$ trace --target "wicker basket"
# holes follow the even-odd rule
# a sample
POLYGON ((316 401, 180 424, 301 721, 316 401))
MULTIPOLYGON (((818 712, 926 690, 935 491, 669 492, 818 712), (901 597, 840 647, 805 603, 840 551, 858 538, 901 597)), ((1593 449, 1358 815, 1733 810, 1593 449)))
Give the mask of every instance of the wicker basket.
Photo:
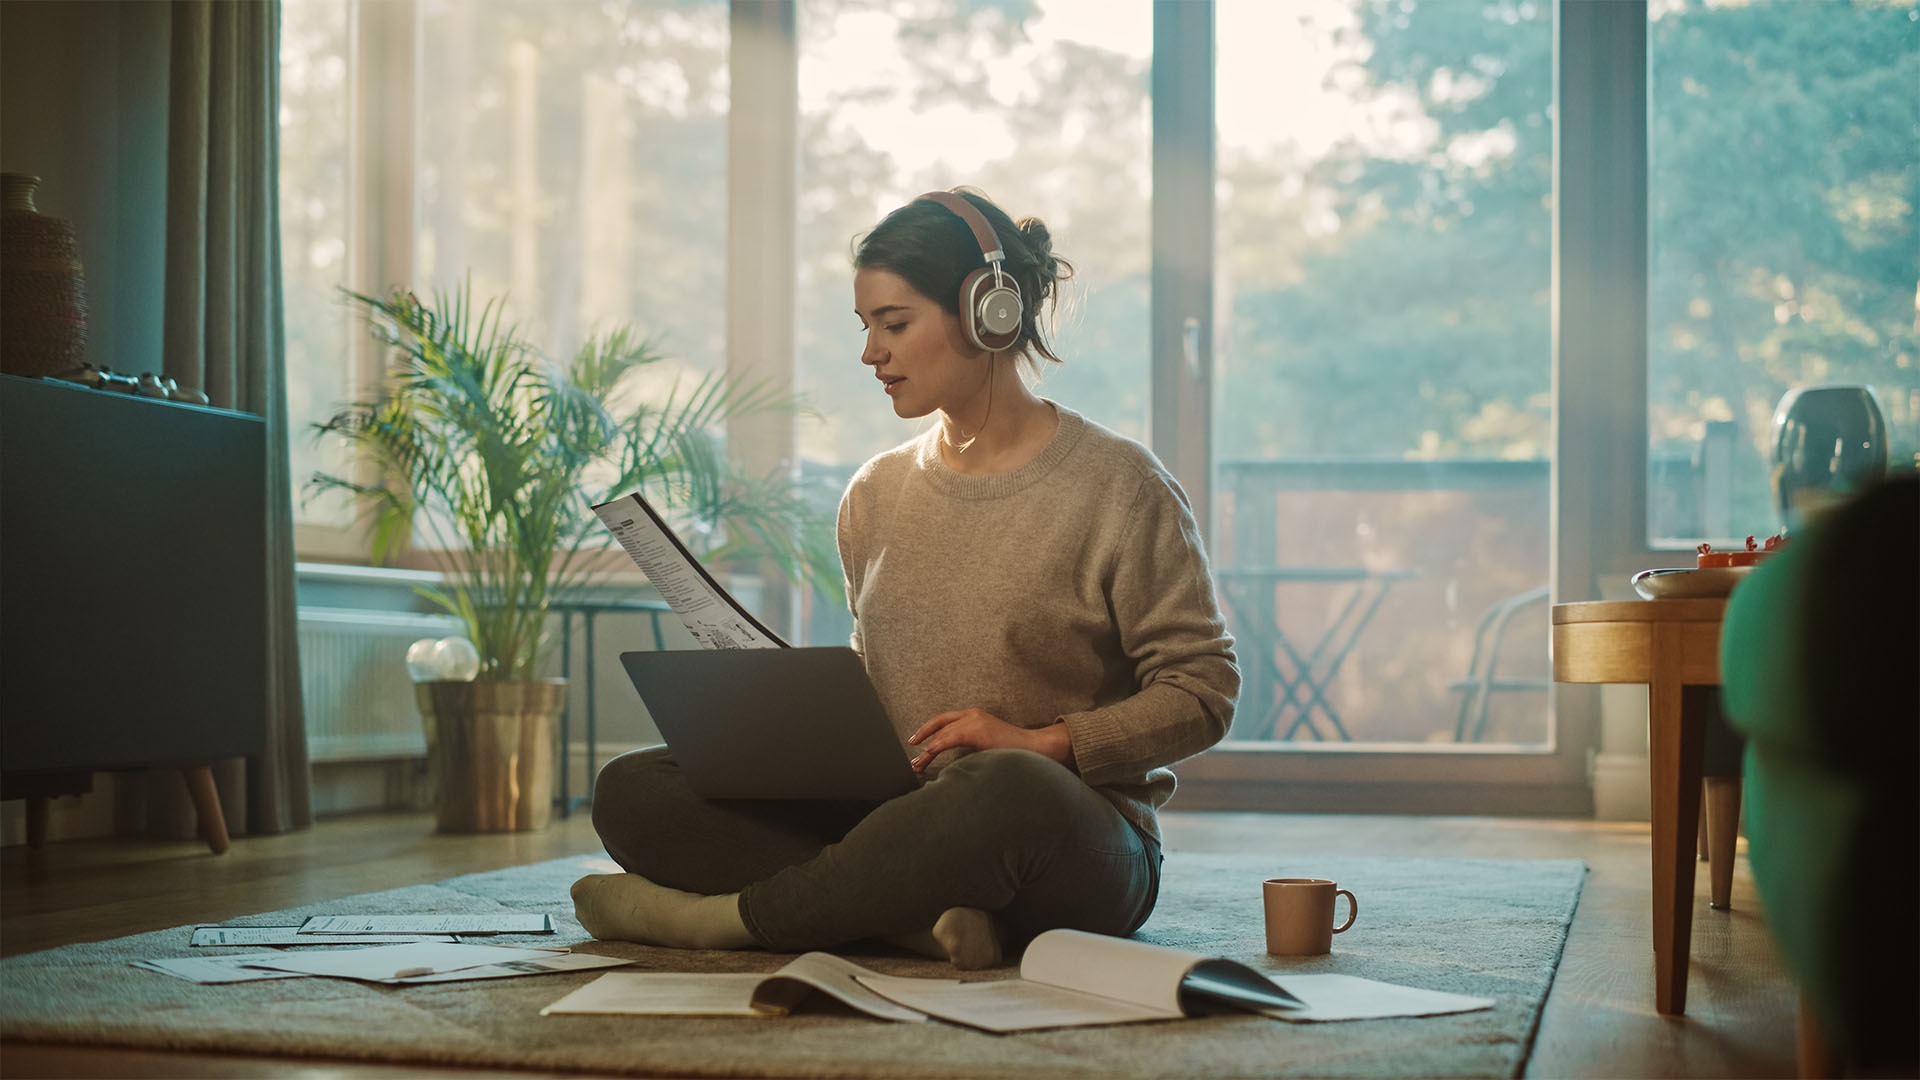
POLYGON ((33 200, 39 177, 8 173, 0 175, 0 370, 16 375, 47 376, 75 369, 85 362, 87 322, 84 276, 73 228, 66 220, 37 213, 33 200))

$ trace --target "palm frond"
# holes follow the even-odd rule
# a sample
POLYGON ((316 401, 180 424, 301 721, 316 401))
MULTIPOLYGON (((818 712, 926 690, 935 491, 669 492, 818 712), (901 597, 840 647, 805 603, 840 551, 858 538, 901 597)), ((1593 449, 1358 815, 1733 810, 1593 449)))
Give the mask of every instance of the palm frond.
POLYGON ((585 557, 611 543, 591 513, 591 504, 639 490, 668 513, 696 547, 713 561, 772 562, 789 575, 837 591, 840 578, 830 524, 786 477, 748 477, 728 460, 723 427, 733 418, 796 408, 792 397, 773 384, 711 375, 673 384, 655 401, 633 393, 635 374, 665 359, 653 340, 623 326, 592 336, 564 364, 545 357, 520 337, 497 297, 477 304, 467 284, 424 301, 405 289, 376 296, 342 290, 390 358, 380 396, 343 406, 315 428, 317 438, 344 441, 366 472, 358 479, 316 473, 308 490, 346 494, 366 519, 377 560, 423 538, 436 556, 445 584, 424 594, 464 622, 489 678, 530 678, 538 669, 550 604, 593 583, 593 560, 585 557))

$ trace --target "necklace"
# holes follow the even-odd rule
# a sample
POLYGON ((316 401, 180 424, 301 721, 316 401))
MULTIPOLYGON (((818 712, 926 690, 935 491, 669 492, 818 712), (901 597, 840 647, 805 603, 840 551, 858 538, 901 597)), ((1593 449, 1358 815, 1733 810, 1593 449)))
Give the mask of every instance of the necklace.
POLYGON ((993 399, 992 393, 994 366, 993 358, 989 358, 988 405, 980 425, 972 435, 959 442, 954 442, 946 433, 944 424, 942 430, 942 440, 957 453, 963 454, 974 444, 990 418, 993 399))

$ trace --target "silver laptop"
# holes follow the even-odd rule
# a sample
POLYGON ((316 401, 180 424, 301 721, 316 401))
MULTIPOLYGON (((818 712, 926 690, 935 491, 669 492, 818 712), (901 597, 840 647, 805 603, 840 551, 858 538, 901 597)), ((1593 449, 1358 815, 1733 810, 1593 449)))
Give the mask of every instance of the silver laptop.
POLYGON ((624 652, 620 659, 693 791, 706 798, 883 800, 917 788, 919 780, 909 764, 908 750, 893 730, 857 654, 845 647, 624 652))

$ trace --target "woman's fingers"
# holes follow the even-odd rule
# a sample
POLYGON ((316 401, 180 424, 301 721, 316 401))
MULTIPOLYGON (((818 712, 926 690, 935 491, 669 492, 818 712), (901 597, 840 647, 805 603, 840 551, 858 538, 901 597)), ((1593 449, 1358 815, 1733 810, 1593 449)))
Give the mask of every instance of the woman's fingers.
POLYGON ((912 735, 907 740, 909 744, 916 745, 933 733, 948 725, 968 712, 978 710, 959 710, 938 714, 928 720, 912 735))
POLYGON ((980 709, 966 709, 939 714, 931 718, 908 739, 909 744, 921 747, 922 752, 910 762, 914 769, 921 770, 938 754, 957 747, 968 747, 976 750, 1012 746, 1022 746, 1027 733, 980 709))

